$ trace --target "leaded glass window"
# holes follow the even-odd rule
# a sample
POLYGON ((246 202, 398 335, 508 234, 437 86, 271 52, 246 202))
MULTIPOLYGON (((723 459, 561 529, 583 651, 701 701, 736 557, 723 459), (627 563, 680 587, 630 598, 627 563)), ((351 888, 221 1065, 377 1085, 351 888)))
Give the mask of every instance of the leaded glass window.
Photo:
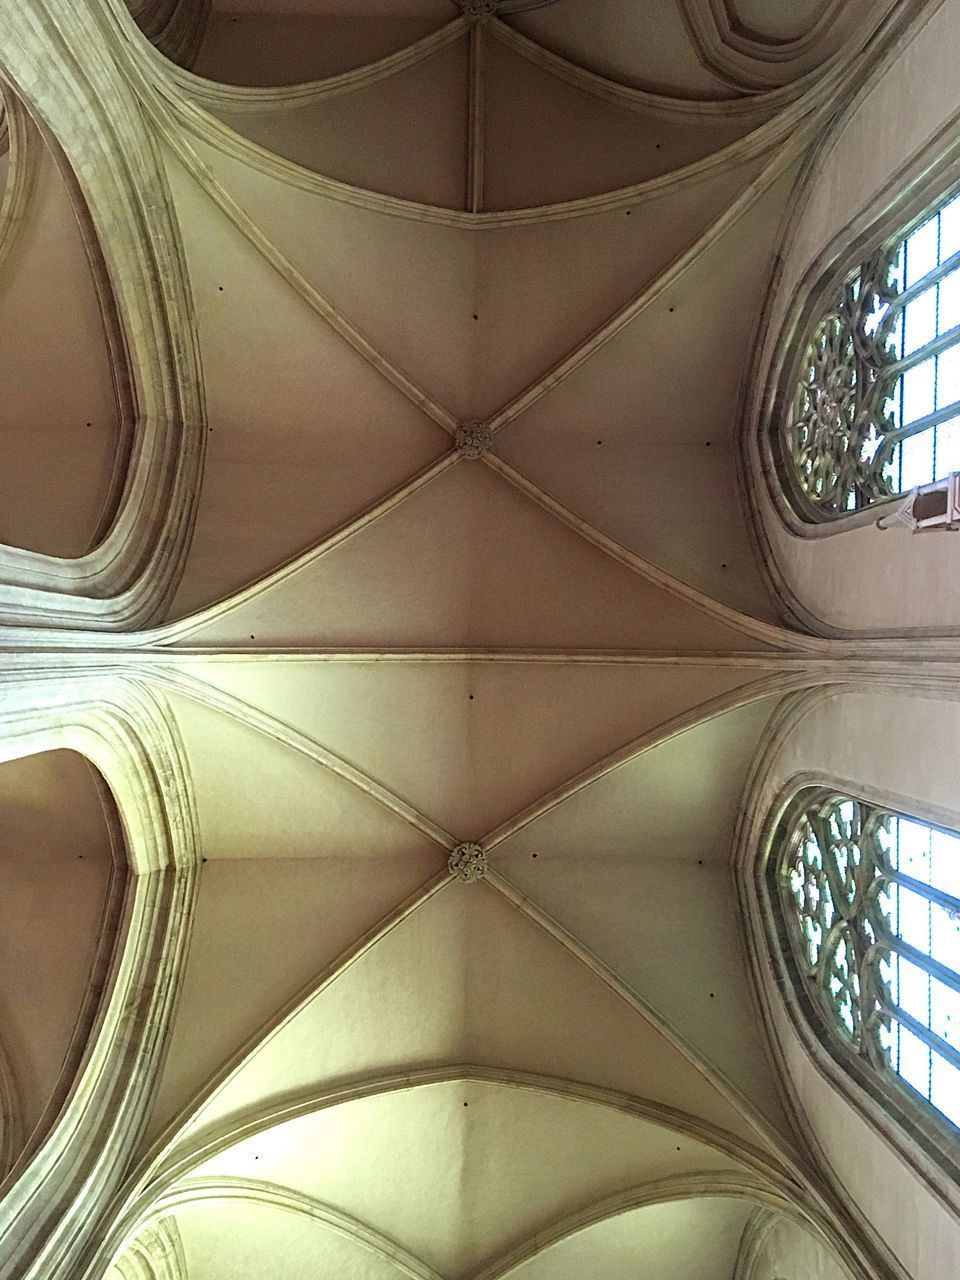
POLYGON ((804 513, 816 519, 834 519, 960 470, 960 196, 955 196, 892 247, 885 247, 848 276, 829 301, 805 348, 785 430, 784 450, 791 487, 804 513))
POLYGON ((960 1127, 960 835, 855 798, 817 789, 803 793, 788 813, 775 869, 784 922, 797 974, 828 1035, 879 1073, 915 1091, 955 1126, 960 1127))

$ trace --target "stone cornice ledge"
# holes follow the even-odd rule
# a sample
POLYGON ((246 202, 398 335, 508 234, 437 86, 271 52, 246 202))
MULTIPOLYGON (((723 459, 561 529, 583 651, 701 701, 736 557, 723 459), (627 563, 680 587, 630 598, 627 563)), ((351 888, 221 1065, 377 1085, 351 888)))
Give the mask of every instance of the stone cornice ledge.
MULTIPOLYGON (((205 440, 205 413, 193 312, 176 222, 160 155, 131 84, 121 26, 109 0, 0 0, 0 69, 55 138, 72 167, 87 202, 113 288, 125 352, 132 374, 136 425, 131 460, 115 520, 102 542, 83 557, 62 559, 0 545, 0 623, 108 630, 139 628, 159 616, 178 585, 194 521, 205 440)), ((124 9, 123 22, 133 23, 124 9)))
POLYGON ((115 798, 126 838, 130 870, 120 940, 114 953, 97 1022, 72 1090, 51 1128, 0 1185, 0 1236, 4 1243, 0 1271, 1 1280, 65 1280, 76 1275, 134 1155, 155 1096, 181 980, 198 884, 197 827, 183 753, 173 719, 162 703, 134 680, 118 674, 0 681, 0 759, 13 759, 41 751, 67 748, 81 752, 98 768, 115 798))

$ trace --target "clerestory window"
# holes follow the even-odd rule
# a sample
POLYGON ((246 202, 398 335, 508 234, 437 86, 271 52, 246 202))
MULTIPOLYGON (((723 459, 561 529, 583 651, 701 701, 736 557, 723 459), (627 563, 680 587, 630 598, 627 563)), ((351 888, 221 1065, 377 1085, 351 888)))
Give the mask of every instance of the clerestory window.
POLYGON ((779 451, 784 461, 783 475, 798 515, 812 521, 832 520, 960 470, 960 196, 953 196, 898 243, 884 246, 834 289, 803 351, 779 451))
POLYGON ((920 1109, 941 1128, 960 1127, 960 838, 958 834, 850 796, 815 787, 800 793, 788 810, 778 833, 779 856, 770 864, 792 962, 789 966, 806 996, 802 1002, 817 1033, 833 1042, 834 1056, 848 1057, 922 1104, 920 1109))

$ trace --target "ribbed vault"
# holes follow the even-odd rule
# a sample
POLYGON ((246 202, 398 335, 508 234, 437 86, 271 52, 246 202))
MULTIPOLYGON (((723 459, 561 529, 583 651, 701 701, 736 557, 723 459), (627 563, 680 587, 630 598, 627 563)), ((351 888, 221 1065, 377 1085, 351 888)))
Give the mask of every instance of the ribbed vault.
MULTIPOLYGON (((132 438, 94 542, 105 550, 71 595, 45 564, 17 560, 0 635, 11 680, 115 677, 136 687, 166 754, 143 786, 146 816, 183 855, 150 870, 198 865, 199 887, 178 899, 178 1003, 149 1027, 157 1058, 130 1156, 55 1264, 0 1254, 0 1276, 175 1280, 340 1274, 371 1280, 565 1280, 588 1272, 602 1280, 755 1280, 772 1264, 789 1280, 904 1276, 884 1243, 843 1203, 796 1123, 750 987, 731 872, 742 797, 786 698, 816 685, 880 683, 893 656, 880 640, 849 649, 785 627, 752 544, 738 465, 738 420, 785 212, 816 137, 924 6, 803 0, 786 15, 776 0, 499 0, 239 0, 229 3, 3 0, 0 54, 10 126, 58 148, 88 257, 111 286, 114 348, 90 325, 71 339, 91 380, 106 354, 128 362, 121 426, 132 438), (95 154, 62 105, 58 77, 125 123, 95 154), (462 845, 479 846, 483 875, 456 875, 462 845), (184 813, 163 820, 171 779, 183 776, 184 813)), ((18 298, 12 255, 41 217, 39 194, 0 209, 0 301, 18 298)), ((23 411, 78 440, 32 371, 23 411)), ((13 547, 81 558, 91 547, 17 540, 13 547)), ((85 468, 106 474, 99 452, 82 449, 85 468)))

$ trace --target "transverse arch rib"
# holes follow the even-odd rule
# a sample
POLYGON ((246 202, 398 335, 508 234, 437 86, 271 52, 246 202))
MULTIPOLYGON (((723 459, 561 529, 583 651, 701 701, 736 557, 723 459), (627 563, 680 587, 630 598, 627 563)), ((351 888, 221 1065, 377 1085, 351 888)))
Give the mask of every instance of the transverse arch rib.
POLYGON ((204 1204, 227 1203, 241 1203, 272 1208, 304 1218, 347 1237, 391 1264, 410 1280, 445 1280, 440 1274, 398 1243, 356 1217, 304 1194, 270 1183, 230 1177, 216 1179, 204 1178, 190 1178, 178 1184, 158 1200, 152 1210, 148 1221, 155 1221, 186 1207, 201 1208, 204 1204))

